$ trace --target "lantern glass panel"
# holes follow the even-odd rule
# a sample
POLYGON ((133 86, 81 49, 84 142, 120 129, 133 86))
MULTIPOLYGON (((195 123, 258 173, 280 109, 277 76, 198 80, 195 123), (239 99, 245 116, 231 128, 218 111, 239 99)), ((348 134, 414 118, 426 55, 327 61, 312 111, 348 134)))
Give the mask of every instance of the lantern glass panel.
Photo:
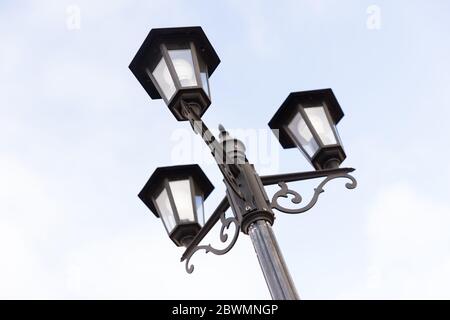
POLYGON ((297 113, 289 123, 288 128, 293 135, 295 139, 303 148, 310 157, 312 157, 318 149, 318 145, 306 123, 302 117, 300 113, 297 113))
POLYGON ((190 49, 177 49, 173 50, 168 50, 169 55, 172 61, 172 63, 177 74, 179 80, 182 87, 186 87, 197 86, 197 83, 193 61, 191 51, 190 49))
POLYGON ((182 180, 170 181, 169 183, 172 195, 173 195, 174 201, 178 214, 181 223, 188 222, 195 222, 194 209, 192 201, 192 191, 190 186, 190 182, 187 178, 186 180, 182 180))
POLYGON ((333 145, 337 143, 334 133, 324 109, 322 105, 317 107, 312 107, 304 109, 307 116, 318 135, 324 145, 333 145))
POLYGON ((204 63, 202 59, 199 59, 200 78, 202 83, 202 86, 204 90, 210 98, 209 84, 208 81, 208 76, 207 67, 205 63, 204 63))
POLYGON ((174 82, 171 76, 165 60, 163 56, 155 68, 152 73, 153 77, 157 80, 158 85, 162 91, 162 93, 168 102, 171 99, 176 90, 174 82))
POLYGON ((162 219, 166 228, 169 233, 173 230, 176 224, 175 221, 173 212, 168 195, 166 189, 163 189, 161 193, 157 196, 155 201, 162 219))
POLYGON ((199 224, 202 226, 204 225, 204 200, 202 195, 195 195, 195 202, 196 212, 199 224))

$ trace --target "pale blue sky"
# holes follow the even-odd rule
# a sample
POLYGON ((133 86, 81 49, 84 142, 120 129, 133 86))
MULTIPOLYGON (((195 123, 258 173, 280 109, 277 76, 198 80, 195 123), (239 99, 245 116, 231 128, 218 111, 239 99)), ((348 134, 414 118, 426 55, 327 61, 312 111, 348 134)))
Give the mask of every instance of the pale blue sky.
MULTIPOLYGON (((0 6, 0 257, 0 298, 270 298, 249 239, 243 235, 232 252, 222 257, 200 254, 193 258, 197 271, 188 276, 179 260, 183 250, 172 245, 162 225, 135 196, 157 166, 177 164, 172 155, 176 144, 173 134, 189 127, 186 123, 177 123, 162 101, 151 101, 127 67, 151 27, 201 25, 222 61, 210 80, 213 103, 203 118, 212 129, 222 122, 232 133, 244 129, 266 129, 270 119, 289 92, 332 87, 346 115, 338 126, 348 156, 343 165, 353 167, 360 186, 349 192, 339 180, 330 184, 314 209, 301 216, 289 216, 279 213, 274 227, 301 298, 450 298, 450 208, 448 152, 450 84, 450 45, 448 39, 450 2, 444 1, 180 1, 1 1, 0 6), (381 10, 381 28, 373 31, 366 26, 368 6, 375 5, 381 10), (80 29, 69 30, 70 4, 80 9, 80 29)), ((312 169, 298 151, 278 148, 279 162, 272 173, 312 169)), ((217 167, 209 163, 199 163, 217 188, 205 204, 209 215, 223 195, 224 189, 217 167)), ((298 184, 301 192, 313 186, 298 184)))

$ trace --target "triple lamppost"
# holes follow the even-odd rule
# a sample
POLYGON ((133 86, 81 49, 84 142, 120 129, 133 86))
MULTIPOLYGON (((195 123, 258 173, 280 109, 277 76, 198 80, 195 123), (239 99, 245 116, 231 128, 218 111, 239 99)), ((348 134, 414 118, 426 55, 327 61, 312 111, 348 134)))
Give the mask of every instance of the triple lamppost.
POLYGON ((226 189, 225 196, 206 222, 204 216, 204 201, 215 188, 198 165, 182 165, 157 168, 139 194, 140 198, 156 217, 161 219, 170 238, 177 246, 186 248, 180 260, 185 262, 186 272, 191 273, 195 270, 189 259, 200 249, 220 256, 231 250, 241 232, 248 235, 251 239, 272 298, 277 299, 300 299, 288 270, 272 229, 275 217, 274 210, 290 214, 298 214, 313 208, 327 181, 338 178, 347 178, 346 188, 351 189, 356 187, 356 179, 350 175, 354 168, 339 168, 346 156, 336 126, 344 114, 331 89, 325 89, 290 93, 268 124, 284 148, 298 148, 312 165, 315 171, 260 176, 246 156, 244 143, 230 136, 221 124, 219 139, 214 136, 202 120, 202 116, 211 103, 209 81, 220 60, 201 27, 152 29, 136 54, 129 67, 137 79, 152 99, 162 99, 178 121, 188 121, 195 133, 200 135, 210 150, 222 175, 226 189), (316 178, 322 178, 309 201, 305 204, 299 193, 289 188, 286 183, 316 178), (219 249, 209 244, 201 242, 217 223, 221 225, 219 237, 226 247, 219 249), (277 184, 280 188, 270 199, 263 186, 277 184), (288 197, 298 208, 286 207, 278 200, 288 197), (233 214, 225 214, 230 207, 233 214))

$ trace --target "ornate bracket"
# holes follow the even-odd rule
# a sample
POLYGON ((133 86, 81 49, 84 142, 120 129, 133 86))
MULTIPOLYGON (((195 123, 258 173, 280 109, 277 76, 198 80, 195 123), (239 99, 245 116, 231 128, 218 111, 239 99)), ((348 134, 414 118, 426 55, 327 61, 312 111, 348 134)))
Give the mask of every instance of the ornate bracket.
POLYGON ((237 217, 234 216, 230 217, 226 217, 226 212, 230 206, 227 197, 225 197, 216 209, 200 232, 193 240, 191 244, 187 248, 180 261, 186 260, 185 266, 187 273, 191 274, 194 270, 194 265, 190 264, 190 260, 195 253, 200 250, 205 250, 205 253, 211 252, 216 255, 224 255, 232 249, 238 238, 240 230, 240 223, 237 217), (211 244, 205 245, 198 245, 220 219, 221 224, 220 235, 220 242, 225 243, 229 240, 229 235, 227 232, 231 225, 234 225, 235 229, 233 234, 231 240, 225 248, 221 249, 214 248, 211 244))
POLYGON ((300 204, 303 200, 300 194, 293 190, 288 188, 286 182, 282 181, 278 182, 278 185, 282 188, 277 192, 275 193, 272 199, 271 204, 271 209, 276 209, 282 212, 290 214, 297 214, 302 213, 312 208, 316 203, 318 199, 319 195, 325 191, 323 188, 325 184, 334 179, 341 178, 345 178, 351 180, 345 184, 347 189, 352 189, 356 188, 357 184, 356 179, 347 172, 343 171, 341 172, 335 173, 327 175, 325 179, 314 189, 314 193, 311 200, 304 206, 299 208, 293 209, 287 208, 281 205, 278 201, 279 198, 288 198, 288 195, 293 195, 291 202, 295 204, 300 204))
POLYGON ((222 224, 220 232, 220 238, 221 242, 225 243, 228 239, 228 234, 224 231, 229 228, 231 224, 234 224, 235 230, 231 241, 225 248, 221 249, 214 248, 211 244, 198 246, 186 257, 186 262, 185 264, 186 272, 190 274, 194 271, 194 265, 190 264, 190 260, 195 253, 200 250, 205 250, 205 254, 206 253, 210 252, 216 255, 223 255, 230 251, 236 242, 238 238, 240 231, 240 224, 235 217, 230 217, 226 218, 224 212, 220 219, 222 224))

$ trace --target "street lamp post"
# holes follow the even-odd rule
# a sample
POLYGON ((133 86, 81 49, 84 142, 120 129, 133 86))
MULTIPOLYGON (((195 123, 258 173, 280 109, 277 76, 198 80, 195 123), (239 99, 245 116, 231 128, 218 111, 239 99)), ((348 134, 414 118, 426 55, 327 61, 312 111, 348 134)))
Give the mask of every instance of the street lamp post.
POLYGON ((209 148, 222 174, 227 193, 208 220, 204 222, 203 202, 214 188, 198 165, 163 167, 157 168, 139 194, 140 198, 156 216, 161 218, 169 236, 175 244, 186 248, 180 260, 185 262, 186 271, 192 274, 194 267, 189 260, 200 249, 220 256, 231 250, 241 232, 250 236, 272 298, 294 300, 299 298, 272 229, 275 217, 273 210, 294 214, 302 213, 313 207, 327 182, 337 178, 346 178, 350 180, 345 186, 350 189, 356 188, 356 179, 349 174, 355 169, 338 167, 346 157, 336 127, 343 113, 331 89, 291 93, 268 124, 277 136, 283 148, 297 147, 314 167, 316 171, 260 176, 246 157, 244 144, 239 140, 231 137, 223 126, 219 126, 220 133, 219 140, 215 138, 201 118, 211 103, 210 89, 208 80, 220 62, 219 58, 203 31, 200 27, 152 29, 131 63, 130 69, 152 99, 163 99, 170 110, 178 121, 189 121, 195 133, 199 134, 209 148), (291 202, 299 205, 303 198, 295 191, 290 189, 286 183, 323 177, 309 202, 299 208, 285 208, 278 200, 292 195, 291 202), (227 244, 225 248, 218 249, 209 244, 201 244, 202 240, 220 220, 220 241, 227 244), (269 199, 264 186, 278 184, 281 188, 269 199), (234 224, 234 231, 231 240, 227 231, 234 224), (232 215, 226 215, 228 208, 232 209, 232 215))

